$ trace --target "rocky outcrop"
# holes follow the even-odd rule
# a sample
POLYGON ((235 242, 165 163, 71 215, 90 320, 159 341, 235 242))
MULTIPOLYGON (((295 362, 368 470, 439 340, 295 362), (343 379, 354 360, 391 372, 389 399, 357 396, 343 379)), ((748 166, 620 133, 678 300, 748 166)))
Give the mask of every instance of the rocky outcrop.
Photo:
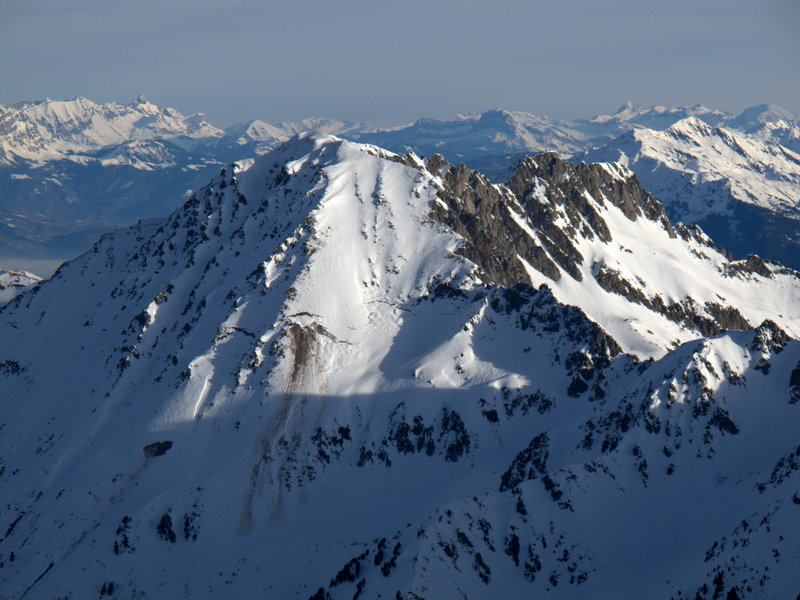
MULTIPOLYGON (((432 216, 450 227, 466 239, 460 252, 481 267, 488 281, 508 287, 531 280, 520 258, 553 281, 559 281, 563 271, 578 281, 584 278, 579 268, 585 260, 576 246, 579 237, 611 242, 611 231, 596 207, 606 201, 618 207, 631 221, 641 217, 659 222, 672 238, 678 236, 661 204, 643 189, 636 177, 616 165, 584 164, 575 165, 559 158, 557 154, 549 152, 522 160, 505 185, 495 185, 487 177, 462 165, 451 166, 438 154, 427 160, 424 166, 430 173, 441 178, 442 188, 438 194, 443 203, 433 206, 432 216), (536 234, 532 237, 520 224, 524 220, 536 234)), ((407 155, 402 162, 418 167, 415 157, 407 155)))

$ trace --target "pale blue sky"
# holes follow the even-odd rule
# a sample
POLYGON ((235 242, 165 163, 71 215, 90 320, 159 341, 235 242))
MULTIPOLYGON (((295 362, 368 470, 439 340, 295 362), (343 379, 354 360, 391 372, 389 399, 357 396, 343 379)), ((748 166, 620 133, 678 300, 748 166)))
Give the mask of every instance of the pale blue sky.
POLYGON ((130 101, 141 92, 157 104, 187 112, 204 111, 213 123, 223 126, 255 117, 272 122, 316 115, 361 121, 380 126, 399 125, 423 116, 445 118, 460 113, 499 107, 569 118, 612 112, 627 100, 642 104, 703 104, 735 112, 752 105, 771 101, 800 114, 800 4, 795 0, 551 0, 437 1, 297 0, 281 2, 186 0, 0 0, 0 104, 46 97, 64 99, 82 95, 98 101, 130 101))

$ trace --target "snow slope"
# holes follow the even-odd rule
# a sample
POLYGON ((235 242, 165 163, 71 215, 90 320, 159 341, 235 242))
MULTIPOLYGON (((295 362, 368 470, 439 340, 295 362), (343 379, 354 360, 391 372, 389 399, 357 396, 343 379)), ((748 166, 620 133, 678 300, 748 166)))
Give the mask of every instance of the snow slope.
POLYGON ((541 287, 509 282, 523 267, 496 272, 483 249, 508 250, 503 235, 534 238, 559 271, 571 269, 542 238, 575 216, 600 230, 587 205, 607 224, 610 250, 593 246, 587 232, 566 239, 578 249, 632 264, 667 293, 702 292, 704 284, 663 274, 673 263, 616 249, 636 228, 666 251, 709 253, 702 264, 723 265, 701 234, 662 238, 669 224, 649 198, 636 205, 627 172, 614 167, 572 168, 549 159, 556 181, 548 184, 544 158, 527 164, 506 189, 433 158, 429 162, 327 137, 300 136, 242 167, 227 167, 166 220, 115 231, 46 281, 0 308, 0 500, 5 508, 0 535, 0 582, 13 597, 175 597, 428 598, 550 595, 554 597, 662 597, 729 594, 784 597, 795 593, 799 504, 796 423, 800 388, 800 344, 783 330, 797 331, 796 301, 797 279, 766 264, 771 278, 740 269, 729 284, 730 302, 746 306, 754 289, 773 297, 760 309, 772 319, 749 331, 730 331, 655 350, 658 360, 640 361, 580 309, 557 301, 565 274, 541 287), (496 240, 483 243, 468 226, 470 205, 514 226, 487 230, 496 240), (565 184, 569 179, 607 196, 580 205, 565 184), (552 228, 524 206, 530 202, 550 205, 552 228), (516 198, 525 185, 539 192, 516 198))

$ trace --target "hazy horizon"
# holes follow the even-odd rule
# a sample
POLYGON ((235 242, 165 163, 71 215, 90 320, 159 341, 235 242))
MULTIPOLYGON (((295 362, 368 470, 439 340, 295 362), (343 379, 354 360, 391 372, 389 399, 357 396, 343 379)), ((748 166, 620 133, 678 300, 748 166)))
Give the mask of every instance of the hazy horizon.
POLYGON ((186 114, 202 112, 218 127, 256 118, 273 123, 318 115, 383 127, 403 125, 421 117, 444 118, 498 107, 569 119, 612 113, 627 101, 643 105, 703 105, 734 113, 753 105, 773 103, 800 114, 800 78, 796 77, 800 7, 790 1, 712 0, 700 4, 683 0, 647 4, 628 0, 600 4, 586 0, 559 2, 505 0, 491 4, 471 1, 411 2, 388 5, 349 0, 334 4, 306 0, 289 4, 236 0, 222 7, 207 0, 161 4, 148 0, 133 4, 78 0, 66 4, 52 0, 8 0, 0 5, 0 103, 8 105, 26 99, 86 97, 98 102, 130 102, 141 93, 160 106, 171 106, 186 114))

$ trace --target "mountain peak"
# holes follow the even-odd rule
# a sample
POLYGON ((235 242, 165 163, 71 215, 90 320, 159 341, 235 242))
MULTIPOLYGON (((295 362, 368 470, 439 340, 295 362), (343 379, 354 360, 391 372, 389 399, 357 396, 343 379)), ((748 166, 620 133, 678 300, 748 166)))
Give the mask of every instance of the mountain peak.
POLYGON ((514 117, 511 112, 500 108, 496 108, 484 112, 480 114, 479 123, 483 126, 495 127, 504 129, 514 126, 514 117))
POLYGON ((139 94, 136 99, 135 99, 131 102, 130 106, 137 107, 143 105, 148 105, 152 103, 146 98, 144 94, 139 94))
POLYGON ((678 121, 668 128, 666 132, 670 132, 680 134, 687 134, 707 136, 712 134, 713 130, 705 121, 696 116, 692 115, 678 121))
POLYGON ((634 105, 632 101, 628 100, 617 110, 616 114, 624 113, 632 111, 634 107, 634 105))
POLYGON ((781 121, 791 123, 800 121, 800 117, 788 110, 775 104, 767 103, 746 108, 737 116, 730 121, 729 126, 747 131, 758 129, 768 123, 773 123, 781 121))

